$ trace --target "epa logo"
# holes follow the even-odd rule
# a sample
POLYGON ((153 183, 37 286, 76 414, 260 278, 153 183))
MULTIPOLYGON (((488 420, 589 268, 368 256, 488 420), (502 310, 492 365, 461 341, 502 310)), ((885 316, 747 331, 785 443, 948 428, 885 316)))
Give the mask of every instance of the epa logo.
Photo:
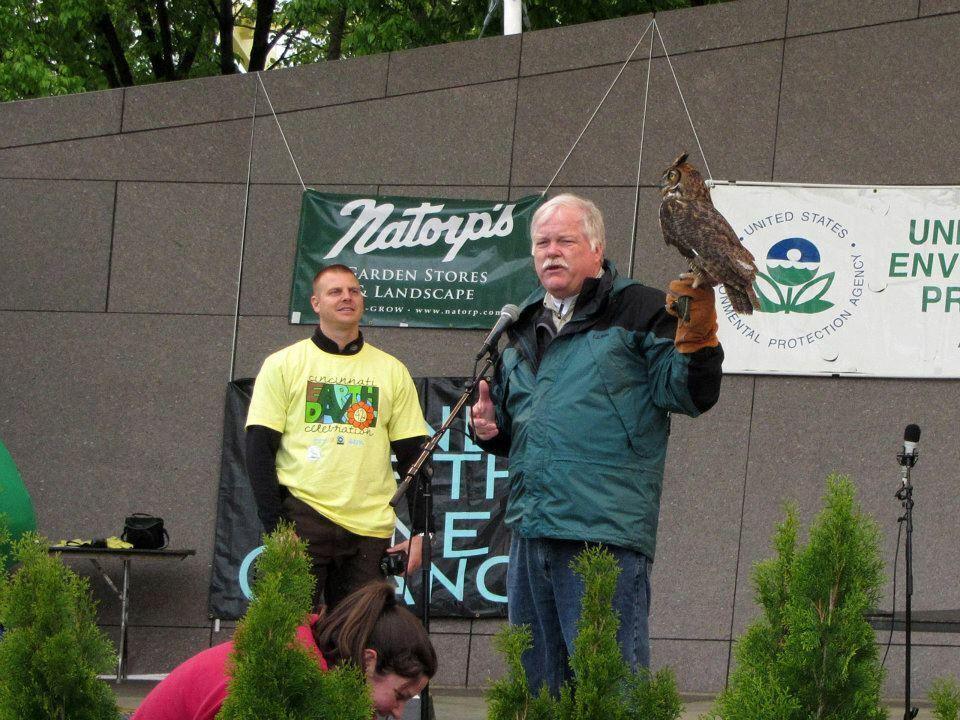
POLYGON ((804 237, 791 237, 779 241, 770 248, 766 257, 766 274, 758 270, 754 288, 760 301, 760 311, 768 313, 783 313, 816 314, 834 307, 834 303, 824 298, 834 281, 836 272, 820 274, 821 256, 817 246, 804 237))

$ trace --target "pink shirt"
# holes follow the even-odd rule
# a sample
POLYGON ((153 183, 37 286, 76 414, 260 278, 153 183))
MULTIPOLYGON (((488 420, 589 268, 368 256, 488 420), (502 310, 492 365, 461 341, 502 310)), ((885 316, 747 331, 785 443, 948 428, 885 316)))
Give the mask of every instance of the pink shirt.
MULTIPOLYGON (((235 645, 231 640, 205 650, 189 659, 177 667, 148 694, 130 720, 214 720, 226 697, 229 679, 226 673, 227 658, 235 645)), ((322 670, 327 670, 327 664, 314 640, 310 625, 302 625, 297 630, 297 637, 301 644, 315 654, 322 670)))

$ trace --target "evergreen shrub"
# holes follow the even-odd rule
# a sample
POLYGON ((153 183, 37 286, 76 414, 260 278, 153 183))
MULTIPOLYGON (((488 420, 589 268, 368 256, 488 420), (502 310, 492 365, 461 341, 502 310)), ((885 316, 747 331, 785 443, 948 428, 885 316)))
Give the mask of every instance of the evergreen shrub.
POLYGON ((572 562, 573 569, 583 580, 585 587, 577 635, 570 663, 574 678, 572 683, 561 687, 559 699, 552 697, 544 685, 535 696, 531 693, 520 657, 531 645, 531 634, 528 626, 506 626, 495 637, 495 646, 507 662, 507 675, 494 683, 488 692, 488 720, 677 720, 683 709, 672 670, 665 668, 653 674, 644 668, 634 674, 622 657, 616 640, 619 618, 611 605, 619 569, 616 560, 605 548, 587 547, 572 562))
POLYGON ((710 717, 719 720, 877 720, 888 716, 880 701, 884 672, 879 661, 874 632, 864 617, 868 610, 878 605, 884 578, 877 525, 855 503, 855 488, 849 477, 832 474, 828 479, 822 509, 812 525, 806 546, 798 543, 799 524, 797 508, 788 504, 784 521, 777 527, 773 542, 775 556, 756 564, 753 577, 757 600, 763 612, 735 645, 736 666, 727 689, 719 696, 710 717))
POLYGON ((932 713, 935 720, 960 720, 960 686, 954 679, 936 678, 928 691, 928 697, 932 705, 932 713))
POLYGON ((291 525, 282 523, 265 541, 265 549, 257 559, 252 587, 253 598, 236 631, 228 668, 231 677, 227 696, 217 720, 369 720, 373 714, 372 702, 365 676, 361 669, 349 664, 341 665, 324 672, 320 670, 316 657, 296 640, 297 627, 308 621, 314 584, 306 551, 306 543, 297 537, 291 525))
POLYGON ((0 581, 0 623, 6 628, 0 643, 0 720, 117 720, 119 713, 113 691, 96 675, 109 671, 116 661, 115 649, 96 624, 96 607, 86 578, 81 578, 65 566, 59 555, 49 555, 47 541, 35 533, 26 533, 13 544, 13 557, 19 565, 9 576, 4 575, 0 581))

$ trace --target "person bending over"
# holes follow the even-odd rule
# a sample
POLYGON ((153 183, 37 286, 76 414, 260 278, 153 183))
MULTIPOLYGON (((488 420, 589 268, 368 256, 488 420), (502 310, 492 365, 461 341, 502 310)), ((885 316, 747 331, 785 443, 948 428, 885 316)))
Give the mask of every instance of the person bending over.
MULTIPOLYGON (((384 581, 373 581, 346 597, 332 612, 298 628, 297 640, 316 656, 319 669, 323 670, 349 661, 364 670, 371 693, 375 712, 379 715, 400 720, 407 701, 420 693, 437 669, 436 653, 422 624, 411 612, 397 603, 394 586, 384 581)), ((147 695, 130 720, 213 720, 221 708, 228 692, 227 660, 235 644, 231 640, 201 652, 177 667, 147 695)))

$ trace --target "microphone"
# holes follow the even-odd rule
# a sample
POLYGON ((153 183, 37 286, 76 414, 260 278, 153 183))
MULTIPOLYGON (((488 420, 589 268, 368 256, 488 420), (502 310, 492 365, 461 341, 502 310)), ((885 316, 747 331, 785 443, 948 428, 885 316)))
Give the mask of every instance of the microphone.
POLYGON ((908 424, 905 429, 904 434, 903 447, 901 451, 897 456, 899 464, 905 468, 913 467, 917 461, 919 454, 918 447, 921 431, 918 425, 914 424, 908 424))
POLYGON ((515 304, 507 304, 501 309, 499 319, 489 333, 476 357, 477 361, 486 353, 495 350, 502 333, 518 319, 520 310, 515 304))
POLYGON ((915 454, 920 437, 921 431, 918 425, 914 424, 906 426, 904 433, 904 455, 913 455, 915 454))

